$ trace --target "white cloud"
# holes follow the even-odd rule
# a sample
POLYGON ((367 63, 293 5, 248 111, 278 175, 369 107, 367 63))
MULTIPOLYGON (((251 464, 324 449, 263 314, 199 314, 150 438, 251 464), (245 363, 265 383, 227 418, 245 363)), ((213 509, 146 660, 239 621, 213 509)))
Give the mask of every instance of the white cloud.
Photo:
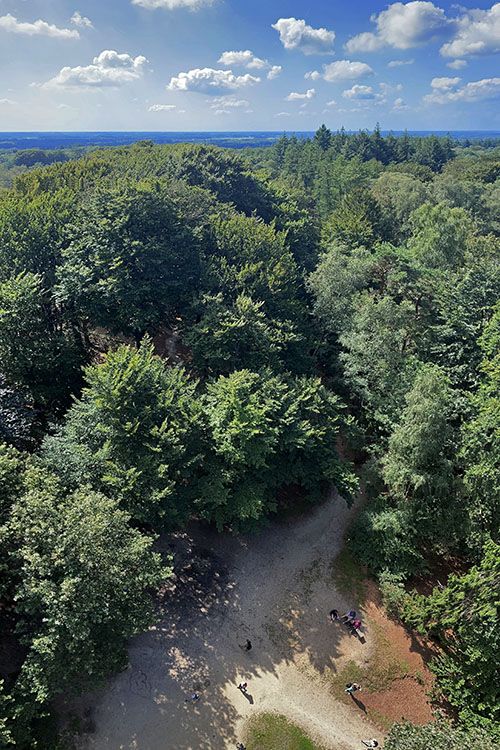
POLYGON ((282 66, 277 65, 273 65, 270 69, 267 74, 267 78, 270 80, 274 79, 280 75, 282 71, 282 66))
POLYGON ((288 50, 298 50, 307 55, 318 54, 329 54, 333 53, 333 46, 335 38, 335 32, 322 28, 316 29, 306 24, 304 20, 297 19, 293 18, 281 18, 271 27, 279 32, 281 44, 288 50))
POLYGON ((218 70, 210 68, 195 69, 185 72, 180 72, 178 76, 172 77, 168 86, 168 90, 187 91, 191 91, 217 95, 228 90, 234 90, 261 82, 260 78, 247 74, 241 76, 237 76, 233 74, 232 70, 218 70))
POLYGON ((356 84, 350 89, 343 91, 342 96, 346 98, 354 100, 369 101, 377 100, 381 96, 374 92, 372 87, 363 85, 356 84))
POLYGON ((71 23, 76 26, 82 28, 87 28, 91 29, 94 28, 91 20, 87 17, 83 16, 79 11, 75 11, 71 18, 71 23))
POLYGON ((248 50, 243 50, 239 51, 224 51, 217 62, 227 66, 240 66, 248 69, 267 70, 267 78, 271 80, 277 77, 282 71, 282 67, 278 65, 273 65, 267 60, 256 57, 252 51, 248 50))
POLYGON ((17 103, 8 98, 0 98, 0 105, 3 106, 11 106, 17 103))
POLYGON ((218 61, 220 63, 227 66, 242 66, 251 69, 262 69, 268 67, 270 65, 266 60, 256 57, 252 51, 248 50, 242 51, 227 51, 222 54, 218 61))
POLYGON ((135 58, 126 53, 119 53, 113 50, 105 50, 94 58, 92 64, 86 66, 66 67, 62 68, 58 75, 44 84, 45 88, 57 87, 71 89, 95 89, 113 87, 118 87, 124 84, 132 82, 142 77, 147 60, 144 56, 140 55, 135 58))
POLYGON ((383 94, 386 95, 396 92, 400 92, 403 88, 403 84, 389 84, 384 82, 380 82, 379 86, 383 94))
POLYGON ((413 0, 407 3, 397 2, 389 5, 387 9, 378 14, 374 14, 371 19, 376 25, 377 29, 375 33, 364 32, 351 38, 345 46, 349 52, 368 52, 375 51, 385 46, 390 46, 397 49, 407 49, 425 44, 440 36, 448 30, 451 22, 447 19, 444 11, 433 3, 425 0, 413 0))
POLYGON ((460 82, 461 78, 459 77, 437 77, 432 79, 431 83, 431 87, 434 89, 445 90, 456 87, 456 85, 460 82))
POLYGON ((314 70, 305 73, 304 77, 307 81, 308 79, 312 80, 317 80, 321 78, 321 74, 318 70, 314 70))
POLYGON ((496 78, 482 79, 478 81, 470 82, 456 89, 438 89, 429 94, 424 97, 424 102, 432 104, 443 104, 455 102, 464 102, 471 103, 489 99, 495 99, 500 97, 500 78, 496 78))
POLYGON ((470 55, 491 54, 500 51, 500 3, 495 3, 489 10, 473 9, 466 12, 457 22, 458 29, 456 35, 452 40, 441 47, 441 54, 446 57, 453 57, 457 58, 470 55))
POLYGON ((357 79, 368 75, 372 75, 374 71, 370 66, 365 63, 356 61, 352 62, 348 60, 340 60, 324 66, 324 81, 332 82, 357 79))
POLYGON ((390 68, 395 68, 403 66, 410 65, 414 64, 415 60, 412 58, 413 59, 405 60, 393 60, 391 61, 386 65, 390 68))
POLYGON ((447 67, 451 69, 458 70, 460 70, 466 67, 467 67, 467 60, 458 59, 451 62, 447 63, 447 67))
POLYGON ((8 32, 13 33, 31 36, 45 36, 62 39, 78 39, 80 35, 78 31, 73 29, 61 28, 40 19, 33 22, 19 22, 16 17, 9 14, 0 17, 0 29, 8 32))
POLYGON ((212 5, 213 0, 132 0, 132 4, 140 6, 150 10, 161 9, 173 10, 179 8, 186 8, 192 10, 197 10, 202 7, 212 5))
POLYGON ((336 102, 335 100, 331 100, 326 103, 327 108, 328 107, 331 107, 336 106, 336 102))
POLYGON ((218 97, 214 97, 212 100, 208 100, 211 109, 231 109, 248 108, 250 105, 249 101, 242 99, 237 99, 233 97, 229 96, 222 96, 218 97))
POLYGON ((393 110, 397 112, 404 111, 409 109, 409 107, 404 101, 402 98, 397 98, 393 103, 393 110))
POLYGON ((162 112, 171 111, 176 109, 176 105, 170 104, 154 104, 149 107, 148 111, 153 112, 162 112))
POLYGON ((309 89, 304 93, 291 92, 286 98, 287 101, 307 100, 311 99, 315 97, 316 93, 315 89, 309 89))
POLYGON ((275 113, 274 117, 287 117, 291 116, 291 113, 282 111, 284 112, 275 113))

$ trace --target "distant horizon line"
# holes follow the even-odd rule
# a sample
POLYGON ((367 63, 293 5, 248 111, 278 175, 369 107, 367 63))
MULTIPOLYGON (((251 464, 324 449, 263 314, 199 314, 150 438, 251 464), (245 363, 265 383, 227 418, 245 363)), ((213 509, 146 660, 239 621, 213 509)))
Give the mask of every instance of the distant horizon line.
MULTIPOLYGON (((193 133, 193 134, 206 133, 234 134, 237 133, 246 134, 267 133, 271 134, 292 132, 305 133, 312 133, 316 130, 301 130, 292 128, 290 129, 264 130, 189 130, 185 129, 181 130, 16 130, 0 131, 0 136, 5 135, 20 135, 57 134, 112 134, 116 133, 131 134, 135 133, 168 134, 193 133)), ((432 133, 471 133, 500 134, 500 130, 495 130, 475 129, 471 128, 465 129, 449 129, 430 128, 414 129, 404 128, 400 129, 392 128, 381 128, 381 132, 404 132, 423 133, 427 132, 432 133)), ((343 128, 348 132, 357 132, 361 130, 374 130, 374 128, 343 128)), ((341 130, 343 126, 341 126, 335 130, 341 130)))

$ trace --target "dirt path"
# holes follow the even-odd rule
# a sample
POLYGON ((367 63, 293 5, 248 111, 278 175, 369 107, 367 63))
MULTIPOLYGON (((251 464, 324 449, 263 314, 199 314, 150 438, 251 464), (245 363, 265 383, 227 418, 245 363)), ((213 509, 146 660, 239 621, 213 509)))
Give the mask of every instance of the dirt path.
POLYGON ((130 649, 130 666, 99 695, 87 696, 77 704, 80 715, 91 715, 92 730, 80 738, 78 746, 87 750, 123 749, 152 750, 222 750, 234 747, 241 738, 246 720, 257 711, 278 711, 298 723, 323 745, 332 750, 361 749, 361 739, 371 735, 381 740, 380 735, 357 710, 334 699, 324 673, 340 669, 347 659, 366 663, 371 648, 369 631, 364 644, 349 636, 343 626, 329 623, 327 613, 332 606, 342 609, 354 604, 336 592, 333 584, 334 558, 338 554, 351 513, 341 498, 335 498, 295 521, 277 522, 256 536, 240 538, 195 532, 177 539, 176 554, 186 562, 174 596, 164 596, 164 612, 159 625, 133 642, 130 649), (184 702, 193 689, 200 693, 200 700, 194 704, 184 702), (236 688, 241 680, 248 681, 248 698, 236 688), (238 646, 249 638, 254 646, 248 654, 238 646))

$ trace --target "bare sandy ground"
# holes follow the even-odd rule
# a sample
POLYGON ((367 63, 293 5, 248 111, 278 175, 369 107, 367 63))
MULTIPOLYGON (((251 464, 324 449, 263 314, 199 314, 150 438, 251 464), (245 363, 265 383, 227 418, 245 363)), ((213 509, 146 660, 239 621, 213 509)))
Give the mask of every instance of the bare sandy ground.
POLYGON ((348 635, 344 626, 328 622, 328 611, 333 607, 343 611, 357 602, 346 601, 333 587, 332 571, 352 512, 341 498, 335 497, 298 519, 275 523, 259 534, 242 538, 194 530, 176 539, 174 551, 183 564, 174 593, 163 596, 161 621, 155 628, 134 640, 130 648, 130 665, 102 692, 81 698, 76 707, 79 714, 91 717, 89 731, 79 737, 77 744, 81 750, 223 750, 235 747, 244 735, 245 722, 257 712, 274 711, 284 714, 303 727, 317 741, 330 750, 362 749, 361 739, 376 737, 382 742, 381 734, 351 707, 335 700, 330 691, 324 673, 339 669, 349 659, 362 663, 368 660, 371 647, 369 631, 364 644, 348 635), (237 688, 239 681, 248 681, 248 696, 244 696, 237 688), (239 647, 248 638, 252 641, 253 649, 248 654, 239 647), (196 689, 201 699, 193 704, 184 701, 196 689))

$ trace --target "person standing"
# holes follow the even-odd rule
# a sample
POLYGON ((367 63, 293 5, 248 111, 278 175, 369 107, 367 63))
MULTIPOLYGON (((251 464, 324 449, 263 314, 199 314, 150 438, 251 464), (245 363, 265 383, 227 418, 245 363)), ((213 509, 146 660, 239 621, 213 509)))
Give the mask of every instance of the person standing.
POLYGON ((380 745, 376 739, 372 739, 370 740, 362 740, 362 743, 368 748, 376 748, 380 745))
POLYGON ((347 683, 345 688, 345 692, 351 695, 352 695, 356 692, 361 690, 361 686, 357 683, 353 682, 355 683, 347 683))
POLYGON ((244 694, 248 693, 247 692, 247 682, 243 682, 238 685, 238 689, 244 694))

